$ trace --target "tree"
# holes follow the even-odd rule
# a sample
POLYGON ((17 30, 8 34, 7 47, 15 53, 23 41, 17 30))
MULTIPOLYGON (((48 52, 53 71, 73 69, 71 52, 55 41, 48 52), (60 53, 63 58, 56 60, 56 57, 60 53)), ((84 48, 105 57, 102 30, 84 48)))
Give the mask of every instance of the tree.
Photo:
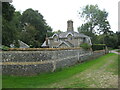
POLYGON ((104 37, 108 37, 106 36, 109 35, 111 33, 110 29, 110 25, 108 20, 107 19, 108 13, 104 10, 100 10, 98 6, 99 5, 86 5, 83 9, 82 7, 82 12, 79 12, 80 16, 83 18, 84 18, 85 23, 83 24, 82 25, 82 26, 78 28, 79 33, 80 32, 87 33, 87 35, 93 38, 92 41, 93 42, 95 43, 97 41, 93 41, 95 40, 94 37, 95 35, 100 34, 104 34, 104 37))
POLYGON ((30 25, 34 27, 35 31, 36 32, 34 36, 34 41, 37 42, 32 45, 35 47, 40 47, 41 45, 44 41, 47 33, 50 34, 51 31, 52 33, 52 28, 49 26, 47 24, 45 20, 41 14, 36 10, 34 10, 30 8, 30 9, 25 10, 22 15, 21 20, 22 25, 23 23, 23 29, 25 25, 30 25))
POLYGON ((58 31, 54 31, 53 33, 62 33, 62 31, 60 30, 56 30, 58 31))
POLYGON ((85 23, 84 25, 83 23, 81 27, 78 27, 78 32, 81 33, 82 33, 90 37, 91 37, 91 39, 92 43, 96 43, 97 41, 97 37, 96 39, 97 35, 94 35, 96 34, 92 32, 92 29, 91 31, 89 27, 91 26, 91 23, 85 23))
POLYGON ((15 10, 15 8, 13 7, 14 6, 7 2, 2 2, 2 16, 5 20, 10 21, 12 20, 15 10))
POLYGON ((52 33, 52 28, 49 26, 46 27, 47 33, 46 32, 47 37, 48 37, 52 36, 54 33, 53 31, 52 33))
POLYGON ((13 26, 14 24, 14 28, 15 34, 14 35, 15 39, 14 37, 14 41, 15 42, 11 43, 15 45, 15 47, 19 47, 19 42, 18 41, 20 38, 20 33, 22 29, 20 28, 22 28, 20 20, 21 18, 21 13, 19 11, 15 11, 14 14, 12 21, 11 22, 13 26))
POLYGON ((19 39, 26 43, 31 47, 35 47, 37 41, 35 40, 35 36, 37 32, 37 31, 34 26, 33 26, 29 24, 28 25, 27 24, 21 32, 20 36, 22 37, 19 39))
POLYGON ((117 39, 117 45, 120 50, 120 31, 118 31, 117 33, 116 31, 117 39))
POLYGON ((104 44, 105 44, 109 47, 114 48, 118 48, 118 42, 116 33, 111 34, 113 35, 107 35, 105 38, 104 34, 98 36, 97 38, 99 42, 99 43, 104 44), (103 40, 104 40, 104 41, 103 42, 103 40), (114 42, 114 43, 113 44, 113 42, 114 42))
POLYGON ((84 18, 85 23, 88 23, 89 25, 89 29, 90 27, 91 32, 97 32, 95 30, 96 28, 99 32, 103 32, 104 34, 104 29, 110 29, 110 26, 108 21, 107 20, 108 13, 104 10, 100 10, 98 6, 96 5, 89 5, 85 6, 82 10, 84 11, 78 13, 80 14, 82 18, 84 18))
POLYGON ((14 16, 15 8, 10 4, 6 2, 3 2, 2 5, 2 17, 3 15, 2 20, 2 25, 3 23, 2 28, 2 44, 8 46, 9 48, 10 44, 12 44, 16 39, 16 32, 15 25, 12 21, 14 16))

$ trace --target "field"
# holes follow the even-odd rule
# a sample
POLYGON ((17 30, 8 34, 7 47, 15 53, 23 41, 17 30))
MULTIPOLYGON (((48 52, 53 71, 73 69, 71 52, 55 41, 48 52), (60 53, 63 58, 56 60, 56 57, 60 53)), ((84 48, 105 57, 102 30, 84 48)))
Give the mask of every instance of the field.
POLYGON ((43 74, 35 76, 3 76, 2 79, 2 84, 3 88, 117 88, 118 86, 118 55, 113 53, 109 53, 99 58, 93 60, 87 61, 77 65, 70 67, 62 69, 57 70, 56 72, 43 74))

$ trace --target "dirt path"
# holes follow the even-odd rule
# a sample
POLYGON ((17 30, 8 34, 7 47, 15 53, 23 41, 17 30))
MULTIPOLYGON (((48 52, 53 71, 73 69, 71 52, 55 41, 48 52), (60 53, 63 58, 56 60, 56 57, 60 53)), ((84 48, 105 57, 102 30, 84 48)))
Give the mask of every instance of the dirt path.
POLYGON ((117 50, 112 50, 109 52, 114 53, 120 55, 119 51, 118 53, 117 50))

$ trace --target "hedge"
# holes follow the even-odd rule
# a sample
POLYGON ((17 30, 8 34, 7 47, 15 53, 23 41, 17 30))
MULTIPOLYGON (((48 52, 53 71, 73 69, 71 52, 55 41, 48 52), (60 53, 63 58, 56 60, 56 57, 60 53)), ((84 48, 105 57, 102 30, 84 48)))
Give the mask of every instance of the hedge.
POLYGON ((86 43, 84 43, 79 46, 86 50, 89 50, 91 47, 92 46, 86 43))
POLYGON ((2 45, 1 47, 0 45, 0 50, 6 51, 9 50, 9 47, 2 45))
POLYGON ((92 47, 93 52, 94 51, 99 50, 104 50, 106 46, 105 44, 93 44, 92 47))

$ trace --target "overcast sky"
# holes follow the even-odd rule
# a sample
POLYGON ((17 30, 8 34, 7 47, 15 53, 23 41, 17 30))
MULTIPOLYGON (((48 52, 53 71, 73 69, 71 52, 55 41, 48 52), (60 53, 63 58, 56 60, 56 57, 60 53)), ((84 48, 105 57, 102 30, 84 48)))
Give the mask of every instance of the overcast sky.
POLYGON ((120 0, 13 0, 12 4, 13 4, 17 11, 21 11, 22 12, 29 8, 31 8, 35 10, 38 10, 44 17, 44 18, 48 24, 49 25, 53 28, 53 31, 61 30, 62 31, 66 31, 67 29, 67 20, 73 20, 74 24, 73 23, 74 27, 74 30, 77 31, 77 28, 79 25, 80 27, 83 22, 83 20, 79 17, 78 12, 79 11, 81 10, 79 9, 87 5, 87 4, 91 5, 89 4, 95 5, 96 3, 101 10, 105 9, 109 14, 108 18, 108 22, 109 20, 111 27, 111 31, 112 29, 115 33, 118 29, 118 1, 120 0))

